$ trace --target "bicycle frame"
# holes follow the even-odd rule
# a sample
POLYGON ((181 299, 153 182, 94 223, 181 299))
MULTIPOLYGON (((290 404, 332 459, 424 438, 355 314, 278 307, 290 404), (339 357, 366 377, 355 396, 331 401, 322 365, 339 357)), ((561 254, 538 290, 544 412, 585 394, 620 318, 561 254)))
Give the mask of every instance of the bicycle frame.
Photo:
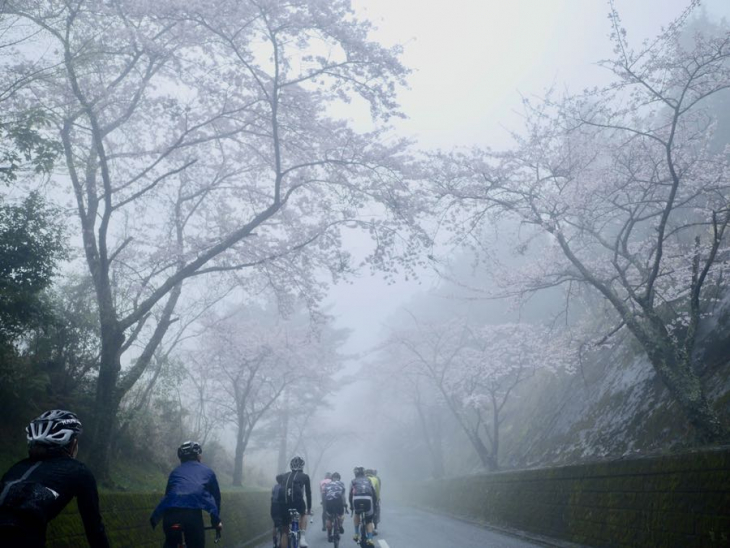
POLYGON ((359 534, 360 538, 359 545, 363 548, 368 548, 367 539, 367 529, 366 516, 365 512, 359 512, 358 514, 360 523, 359 526, 359 534))
POLYGON ((289 539, 288 548, 299 548, 299 540, 300 536, 299 531, 299 525, 300 515, 296 509, 290 509, 289 511, 291 523, 290 524, 288 537, 289 539))
POLYGON ((339 529, 341 524, 339 515, 330 513, 325 511, 325 516, 326 520, 330 522, 332 535, 333 538, 334 548, 338 548, 339 543, 340 539, 340 533, 339 529))

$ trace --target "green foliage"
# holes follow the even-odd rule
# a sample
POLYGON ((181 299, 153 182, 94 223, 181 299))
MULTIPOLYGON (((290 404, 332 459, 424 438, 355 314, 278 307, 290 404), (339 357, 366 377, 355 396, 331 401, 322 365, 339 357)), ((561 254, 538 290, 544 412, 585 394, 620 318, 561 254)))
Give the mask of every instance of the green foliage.
MULTIPOLYGON (((157 547, 162 545, 164 538, 160 525, 154 531, 149 525, 149 517, 162 495, 161 491, 155 494, 129 493, 101 493, 100 498, 100 505, 105 526, 112 546, 157 547)), ((269 492, 248 492, 222 493, 222 520, 224 524, 224 532, 219 547, 224 548, 248 544, 269 532, 271 523, 269 515, 269 492)), ((74 548, 87 545, 82 524, 75 503, 71 503, 55 520, 50 523, 47 536, 47 547, 52 548, 74 548)), ((212 541, 212 534, 208 533, 208 542, 212 541)))
POLYGON ((8 340, 18 336, 24 331, 41 321, 44 312, 48 307, 43 301, 43 291, 49 287, 56 270, 58 262, 66 257, 66 248, 63 228, 55 209, 47 205, 39 193, 33 192, 20 204, 0 204, 0 339, 8 340))
POLYGON ((37 110, 31 110, 14 120, 0 120, 0 183, 9 183, 17 180, 19 174, 28 167, 36 174, 49 173, 55 161, 62 149, 60 144, 43 136, 42 129, 50 125, 44 111, 37 110))

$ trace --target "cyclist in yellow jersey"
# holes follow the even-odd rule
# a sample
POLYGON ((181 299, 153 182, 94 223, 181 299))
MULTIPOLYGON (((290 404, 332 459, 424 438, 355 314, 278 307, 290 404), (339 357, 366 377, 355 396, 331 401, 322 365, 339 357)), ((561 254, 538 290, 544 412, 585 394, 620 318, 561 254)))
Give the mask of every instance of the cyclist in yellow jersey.
POLYGON ((374 520, 374 528, 376 531, 380 520, 381 496, 381 482, 378 476, 376 471, 372 469, 365 470, 365 474, 371 482, 375 490, 376 496, 376 503, 374 520))

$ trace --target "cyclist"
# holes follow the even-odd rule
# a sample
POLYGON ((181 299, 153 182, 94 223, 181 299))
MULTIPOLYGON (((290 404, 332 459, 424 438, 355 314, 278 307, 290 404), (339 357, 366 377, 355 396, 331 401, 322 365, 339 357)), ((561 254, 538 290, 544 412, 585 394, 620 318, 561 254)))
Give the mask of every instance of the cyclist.
POLYGON ((336 472, 331 475, 331 481, 325 486, 324 503, 324 512, 327 516, 326 525, 329 543, 333 541, 332 528, 333 524, 329 517, 331 515, 337 516, 336 526, 338 527, 340 534, 344 534, 343 521, 345 512, 347 508, 346 489, 339 473, 336 472))
POLYGON ((306 514, 312 512, 312 499, 310 479, 308 475, 303 472, 305 462, 300 456, 296 456, 291 459, 290 464, 291 471, 285 474, 284 480, 285 492, 285 498, 287 509, 296 509, 300 516, 300 547, 306 548, 308 545, 306 541, 305 534, 307 523, 306 514), (306 494, 306 505, 304 499, 306 494))
MULTIPOLYGON (((324 508, 325 494, 325 489, 327 484, 331 482, 332 473, 328 472, 325 475, 324 479, 320 481, 320 486, 319 484, 320 489, 321 503, 324 508)), ((326 513, 324 510, 322 513, 322 531, 326 531, 326 513)))
POLYGON ((374 487, 366 475, 363 467, 357 467, 353 470, 355 477, 350 484, 349 500, 350 508, 352 509, 355 532, 354 541, 360 542, 359 530, 360 522, 359 513, 364 513, 366 524, 366 541, 368 545, 374 545, 373 538, 373 520, 375 512, 375 505, 377 498, 374 487))
POLYGON ((91 548, 108 548, 109 544, 100 513, 96 481, 90 470, 76 459, 78 448, 78 437, 82 431, 82 425, 74 413, 63 410, 51 410, 45 412, 31 422, 26 429, 29 457, 15 464, 5 473, 0 483, 0 544, 7 548, 44 548, 47 523, 56 517, 72 498, 76 497, 87 539, 91 548))
POLYGON ((381 497, 381 483, 376 470, 372 469, 366 469, 365 474, 371 482, 375 490, 376 496, 375 507, 374 524, 374 528, 376 532, 380 521, 381 497))
POLYGON ((150 519, 153 529, 162 517, 166 540, 165 547, 174 548, 179 544, 180 532, 171 528, 177 523, 183 526, 187 548, 203 548, 205 544, 204 526, 202 510, 206 510, 210 515, 211 525, 219 531, 223 528, 220 518, 221 494, 215 473, 201 462, 202 449, 199 443, 187 440, 176 451, 181 464, 170 473, 164 497, 155 509, 150 519))
POLYGON ((274 542, 274 546, 277 546, 277 541, 276 539, 278 530, 282 530, 281 547, 286 548, 288 539, 287 540, 285 530, 288 523, 288 515, 285 500, 285 489, 284 484, 285 474, 280 474, 276 476, 276 483, 272 489, 270 514, 274 524, 273 536, 274 542))

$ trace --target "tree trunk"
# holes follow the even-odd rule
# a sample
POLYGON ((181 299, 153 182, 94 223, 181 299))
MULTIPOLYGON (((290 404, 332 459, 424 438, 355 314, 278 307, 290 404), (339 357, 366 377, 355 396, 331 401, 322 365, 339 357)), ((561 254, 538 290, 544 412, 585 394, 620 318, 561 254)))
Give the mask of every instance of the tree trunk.
POLYGON ((289 419, 288 412, 288 404, 286 395, 283 396, 284 404, 281 414, 281 421, 280 440, 278 458, 278 473, 282 473, 288 469, 287 462, 288 455, 287 454, 288 428, 288 423, 289 419))
POLYGON ((102 325, 102 337, 99 374, 91 424, 91 443, 89 449, 88 463, 101 483, 110 481, 109 468, 109 452, 113 435, 116 430, 117 414, 121 398, 117 392, 117 383, 121 369, 121 351, 124 340, 124 335, 116 325, 102 325))
POLYGON ((690 357, 682 355, 670 341, 641 341, 653 367, 673 397, 679 404, 688 420, 695 430, 698 443, 715 443, 728 440, 728 432, 723 426, 717 413, 712 408, 707 400, 699 377, 694 370, 690 357))
POLYGON ((245 448, 243 425, 239 425, 237 429, 237 437, 234 460, 234 467, 232 479, 232 484, 239 487, 242 486, 243 476, 243 459, 245 448))
POLYGON ((433 428, 433 420, 430 429, 425 413, 419 400, 416 400, 415 404, 424 439, 426 443, 431 462, 432 476, 435 480, 444 476, 444 467, 441 441, 440 428, 433 428))

